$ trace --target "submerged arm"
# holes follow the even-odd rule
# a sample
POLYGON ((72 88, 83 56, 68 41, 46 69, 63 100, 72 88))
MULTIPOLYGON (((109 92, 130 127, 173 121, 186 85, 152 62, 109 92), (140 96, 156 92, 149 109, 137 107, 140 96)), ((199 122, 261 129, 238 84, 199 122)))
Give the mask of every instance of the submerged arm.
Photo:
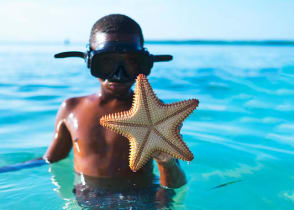
POLYGON ((55 132, 52 144, 49 147, 43 158, 44 159, 49 162, 52 163, 56 162, 67 157, 72 147, 72 141, 70 133, 66 125, 65 120, 66 117, 69 111, 68 108, 67 102, 64 102, 58 112, 56 122, 55 128, 55 132))
POLYGON ((19 163, 9 165, 0 167, 0 173, 5 173, 7 172, 20 170, 22 169, 36 167, 44 165, 49 162, 50 163, 56 162, 66 157, 69 153, 72 147, 71 135, 70 134, 64 122, 64 115, 65 117, 67 111, 65 107, 67 106, 62 106, 58 113, 57 118, 55 129, 55 133, 54 137, 53 142, 43 157, 41 157, 31 160, 19 163))
POLYGON ((15 171, 27 168, 31 168, 41 166, 46 164, 45 159, 44 161, 42 157, 35 159, 19 163, 14 164, 1 167, 0 168, 0 173, 10 172, 11 171, 15 171))

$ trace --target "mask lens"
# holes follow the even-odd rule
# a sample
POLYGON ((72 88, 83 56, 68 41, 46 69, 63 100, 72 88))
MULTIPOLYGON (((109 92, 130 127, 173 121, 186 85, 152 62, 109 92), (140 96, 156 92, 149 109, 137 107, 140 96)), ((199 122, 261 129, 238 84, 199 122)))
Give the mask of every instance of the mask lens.
POLYGON ((139 53, 100 53, 102 54, 97 54, 93 56, 91 64, 91 74, 96 77, 98 77, 104 79, 110 78, 116 71, 119 66, 123 66, 126 74, 131 80, 135 79, 138 74, 142 73, 146 75, 150 74, 150 68, 152 67, 150 64, 150 58, 148 55, 139 53))
POLYGON ((125 65, 126 70, 129 76, 135 78, 138 74, 142 73, 147 75, 147 73, 150 67, 149 62, 150 58, 147 55, 135 53, 127 53, 121 55, 123 58, 125 65))
POLYGON ((116 63, 113 57, 109 54, 97 54, 93 56, 91 64, 91 73, 93 76, 105 79, 111 76, 116 66, 115 65, 116 63))

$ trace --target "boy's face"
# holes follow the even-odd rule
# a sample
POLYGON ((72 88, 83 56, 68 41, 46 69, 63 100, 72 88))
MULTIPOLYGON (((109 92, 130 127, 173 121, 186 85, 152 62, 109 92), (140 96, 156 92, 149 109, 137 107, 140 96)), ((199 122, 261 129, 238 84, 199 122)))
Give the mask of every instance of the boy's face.
MULTIPOLYGON (((100 48, 108 42, 120 42, 133 44, 138 46, 138 48, 142 48, 139 35, 133 34, 115 34, 113 33, 109 34, 105 33, 97 32, 95 36, 95 38, 91 43, 90 45, 91 49, 95 50, 100 48)), ((131 88, 135 81, 136 80, 126 81, 122 81, 112 78, 106 79, 104 80, 99 78, 99 80, 101 84, 102 91, 106 91, 109 94, 116 96, 121 96, 125 94, 128 94, 131 88)))

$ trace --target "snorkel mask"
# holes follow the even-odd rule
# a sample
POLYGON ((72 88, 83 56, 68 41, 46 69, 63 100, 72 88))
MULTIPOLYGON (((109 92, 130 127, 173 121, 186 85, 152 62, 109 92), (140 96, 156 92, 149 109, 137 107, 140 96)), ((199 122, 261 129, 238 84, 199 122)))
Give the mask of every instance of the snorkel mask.
POLYGON ((154 62, 171 61, 173 56, 169 55, 153 55, 149 53, 147 49, 137 45, 137 44, 126 42, 113 41, 103 42, 103 45, 99 45, 94 51, 89 46, 86 52, 73 51, 63 52, 54 55, 55 58, 59 58, 76 57, 83 58, 87 64, 87 66, 90 70, 92 76, 100 78, 104 80, 107 79, 112 81, 121 82, 126 82, 133 81, 140 74, 149 75, 154 62))

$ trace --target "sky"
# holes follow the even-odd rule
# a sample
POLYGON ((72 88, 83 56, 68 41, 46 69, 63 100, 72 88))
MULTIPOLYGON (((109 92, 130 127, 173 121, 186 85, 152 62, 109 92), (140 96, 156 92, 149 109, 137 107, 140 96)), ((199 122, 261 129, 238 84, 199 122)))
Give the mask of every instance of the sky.
POLYGON ((146 40, 184 40, 191 39, 226 40, 294 40, 294 0, 144 0, 38 0, 0 0, 0 24, 1 28, 0 41, 31 41, 61 41, 66 40, 83 42, 88 41, 90 30, 95 21, 105 15, 116 13, 125 14, 136 20, 142 27, 144 36, 146 40))

